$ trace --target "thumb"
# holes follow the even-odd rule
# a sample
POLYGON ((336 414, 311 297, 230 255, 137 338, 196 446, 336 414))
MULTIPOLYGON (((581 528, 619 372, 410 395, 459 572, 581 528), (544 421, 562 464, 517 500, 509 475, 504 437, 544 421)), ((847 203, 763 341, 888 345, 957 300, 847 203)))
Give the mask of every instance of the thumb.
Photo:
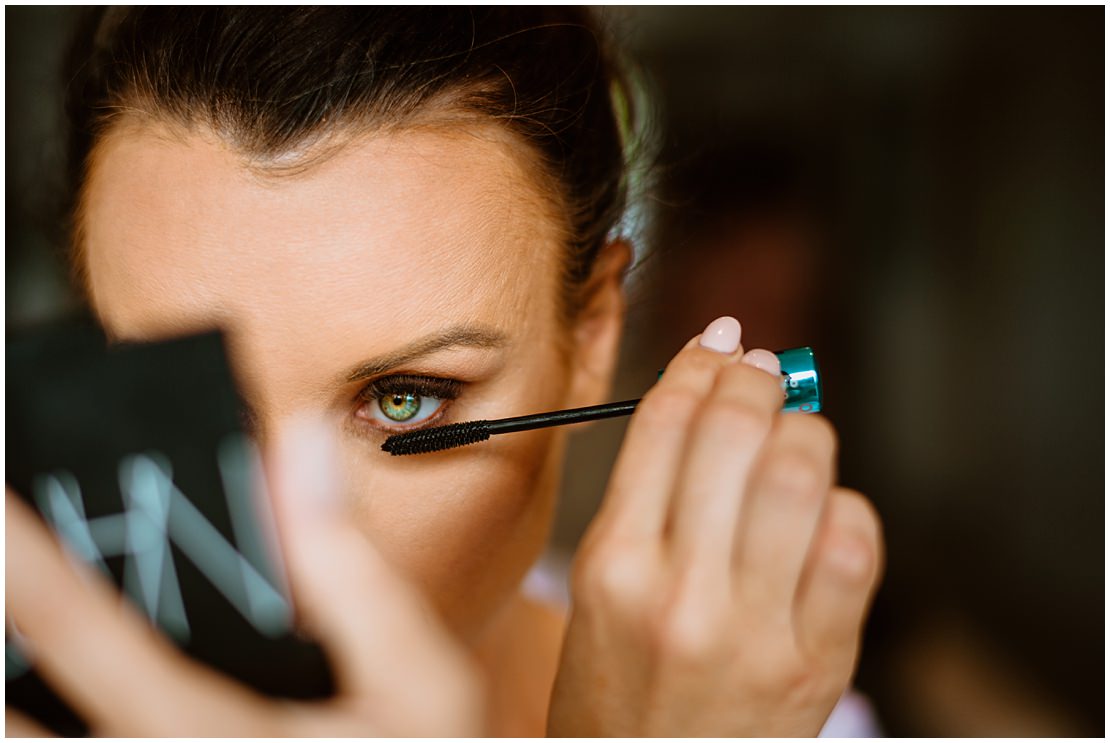
POLYGON ((428 706, 430 690, 453 691, 444 685, 457 684, 459 689, 471 687, 469 663, 461 647, 446 632, 428 601, 390 566, 366 536, 351 521, 340 492, 337 447, 332 427, 322 420, 299 417, 280 428, 267 455, 268 481, 283 545, 296 610, 331 659, 341 695, 375 699, 374 707, 398 714, 428 706))

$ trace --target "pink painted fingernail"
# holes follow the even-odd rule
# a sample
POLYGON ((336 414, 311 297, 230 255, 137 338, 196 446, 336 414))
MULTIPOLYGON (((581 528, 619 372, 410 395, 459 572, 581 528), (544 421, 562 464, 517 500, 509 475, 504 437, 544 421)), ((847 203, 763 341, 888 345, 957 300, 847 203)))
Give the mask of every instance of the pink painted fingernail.
POLYGON ((773 353, 767 350, 761 349, 754 349, 744 354, 742 362, 756 367, 765 371, 777 378, 781 377, 781 365, 777 356, 773 353))
POLYGON ((704 329, 699 342, 702 347, 725 354, 734 353, 740 345, 741 333, 741 325, 734 317, 724 316, 713 321, 704 329))

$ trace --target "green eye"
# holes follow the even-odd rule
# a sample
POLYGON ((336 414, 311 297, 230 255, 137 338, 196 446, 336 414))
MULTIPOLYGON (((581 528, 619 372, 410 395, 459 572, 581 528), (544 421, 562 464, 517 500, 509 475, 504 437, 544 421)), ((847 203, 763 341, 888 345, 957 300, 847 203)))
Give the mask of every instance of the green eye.
POLYGON ((407 430, 438 416, 451 401, 459 398, 462 383, 455 379, 407 374, 399 374, 373 380, 360 392, 359 397, 362 403, 355 413, 356 417, 373 422, 377 427, 391 431, 407 430))
POLYGON ((421 395, 410 394, 392 394, 381 397, 379 401, 379 406, 383 414, 391 420, 398 422, 404 422, 416 415, 420 408, 421 395))

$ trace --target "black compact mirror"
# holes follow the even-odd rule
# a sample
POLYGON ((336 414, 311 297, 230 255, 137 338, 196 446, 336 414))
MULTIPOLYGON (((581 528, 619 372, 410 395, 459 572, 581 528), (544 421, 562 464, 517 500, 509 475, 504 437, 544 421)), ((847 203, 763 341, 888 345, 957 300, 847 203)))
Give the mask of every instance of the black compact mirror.
MULTIPOLYGON (((291 601, 281 566, 271 512, 257 480, 257 453, 240 425, 242 407, 229 367, 222 335, 215 332, 156 343, 110 346, 92 321, 75 321, 7 339, 7 482, 55 530, 73 554, 108 575, 130 601, 187 654, 271 696, 314 699, 333 693, 333 678, 320 648, 295 634, 291 601)), ((6 636, 6 701, 61 735, 86 734, 84 722, 42 682, 9 626, 6 636)))

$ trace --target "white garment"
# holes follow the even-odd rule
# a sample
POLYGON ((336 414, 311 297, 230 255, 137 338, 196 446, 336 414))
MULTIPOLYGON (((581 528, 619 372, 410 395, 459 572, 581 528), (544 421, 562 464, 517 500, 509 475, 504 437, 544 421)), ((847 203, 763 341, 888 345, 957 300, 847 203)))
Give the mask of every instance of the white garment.
MULTIPOLYGON (((849 738, 865 738, 882 736, 875 713, 867 696, 851 688, 839 701, 820 732, 820 737, 849 738)), ((543 554, 524 579, 522 589, 525 595, 537 600, 568 608, 570 599, 568 582, 570 559, 568 555, 549 550, 543 554)))

